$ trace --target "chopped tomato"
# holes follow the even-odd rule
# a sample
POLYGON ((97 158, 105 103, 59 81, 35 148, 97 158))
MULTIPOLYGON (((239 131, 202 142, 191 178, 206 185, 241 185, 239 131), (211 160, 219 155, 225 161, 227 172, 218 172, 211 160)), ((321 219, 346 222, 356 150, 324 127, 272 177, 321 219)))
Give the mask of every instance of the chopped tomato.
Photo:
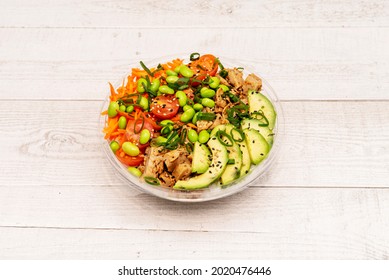
POLYGON ((118 150, 115 154, 119 161, 124 164, 130 166, 139 166, 144 161, 144 157, 143 155, 133 156, 129 156, 125 154, 120 150, 118 150), (122 155, 124 156, 121 156, 122 155))
POLYGON ((189 67, 193 70, 198 79, 200 80, 204 79, 207 75, 214 76, 216 75, 218 68, 218 62, 215 56, 214 56, 210 54, 205 54, 207 55, 202 55, 199 59, 194 61, 190 63, 189 67))
POLYGON ((151 113, 157 118, 161 120, 173 118, 177 113, 179 109, 179 103, 177 98, 173 95, 161 95, 154 98, 151 103, 150 108, 151 113))
POLYGON ((140 133, 143 129, 147 129, 150 131, 151 137, 152 139, 154 130, 152 125, 146 120, 144 118, 140 118, 135 121, 136 120, 132 120, 128 121, 126 129, 126 136, 127 140, 135 144, 139 147, 140 150, 143 150, 150 145, 148 144, 150 143, 142 144, 139 143, 140 133))

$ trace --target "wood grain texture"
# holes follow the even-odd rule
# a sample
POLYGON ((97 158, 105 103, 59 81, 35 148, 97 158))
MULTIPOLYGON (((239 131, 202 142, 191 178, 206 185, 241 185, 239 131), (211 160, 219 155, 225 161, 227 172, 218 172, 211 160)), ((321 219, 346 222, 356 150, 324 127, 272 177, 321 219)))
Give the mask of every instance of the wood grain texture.
POLYGON ((77 1, 73 0, 50 1, 46 0, 28 1, 3 0, 0 5, 0 27, 105 27, 116 28, 154 26, 164 28, 180 26, 185 27, 230 27, 241 28, 264 27, 380 27, 388 27, 389 6, 386 0, 374 0, 370 1, 356 0, 329 1, 323 0, 316 1, 308 0, 287 1, 283 0, 276 1, 268 0, 254 1, 223 0, 207 1, 202 0, 188 1, 176 1, 170 0, 162 1, 124 1, 120 0, 108 1, 99 0, 77 1))
MULTIPOLYGON (((264 186, 353 187, 389 187, 389 102, 283 102, 285 117, 285 136, 279 158, 269 175, 253 183, 257 186, 264 186)), ((0 125, 0 151, 2 158, 0 165, 1 186, 46 185, 123 185, 122 181, 117 178, 99 146, 103 136, 98 134, 98 117, 101 101, 14 101, 12 115, 10 115, 9 102, 0 102, 0 118, 4 120, 0 125), (23 175, 19 176, 22 169, 23 175)))
POLYGON ((0 258, 93 258, 168 259, 259 258, 282 258, 389 259, 389 241, 387 233, 389 229, 389 190, 323 189, 277 189, 267 188, 247 190, 237 195, 210 203, 194 204, 185 204, 170 202, 161 203, 160 199, 144 194, 135 193, 123 187, 71 186, 44 187, 37 192, 35 187, 8 189, 7 196, 18 203, 1 204, 0 208, 7 211, 7 217, 2 217, 0 223, 0 258), (71 214, 78 213, 77 217, 71 214))
POLYGON ((187 33, 178 28, 166 30, 154 29, 99 29, 95 30, 71 29, 2 29, 0 31, 1 40, 0 45, 0 99, 102 99, 108 93, 107 81, 114 82, 120 80, 130 69, 129 63, 137 65, 139 61, 179 53, 191 54, 194 50, 203 53, 211 52, 221 56, 239 59, 240 64, 250 66, 269 81, 282 100, 308 99, 313 100, 367 99, 389 99, 389 54, 386 49, 389 44, 389 28, 373 29, 314 29, 272 28, 251 30, 231 29, 192 29, 187 33))

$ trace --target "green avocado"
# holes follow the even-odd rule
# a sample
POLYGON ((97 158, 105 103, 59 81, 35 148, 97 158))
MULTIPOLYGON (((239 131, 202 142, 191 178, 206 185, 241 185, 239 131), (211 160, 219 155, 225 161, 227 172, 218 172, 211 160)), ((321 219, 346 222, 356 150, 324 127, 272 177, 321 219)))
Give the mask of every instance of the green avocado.
POLYGON ((275 127, 276 119, 276 112, 273 106, 273 105, 269 99, 261 93, 257 91, 249 90, 248 92, 248 96, 249 112, 251 113, 252 117, 261 118, 260 116, 255 114, 255 113, 259 112, 263 112, 269 123, 268 127, 271 131, 275 127))
POLYGON ((204 188, 208 187, 220 177, 224 171, 227 165, 228 160, 228 156, 226 147, 218 141, 214 135, 209 140, 207 144, 212 154, 212 160, 210 165, 208 169, 205 173, 192 177, 187 181, 181 180, 177 181, 173 188, 179 190, 195 190, 204 188))
POLYGON ((200 144, 199 142, 195 142, 194 147, 193 153, 192 168, 192 173, 196 173, 201 174, 207 171, 209 167, 211 160, 212 157, 210 152, 208 148, 205 144, 200 144))
POLYGON ((243 129, 254 129, 258 131, 266 140, 270 146, 272 146, 274 133, 270 130, 268 126, 261 126, 262 122, 260 120, 254 119, 243 119, 241 123, 242 130, 243 129))
POLYGON ((254 164, 259 164, 262 160, 266 158, 267 154, 269 153, 270 147, 266 140, 265 139, 257 130, 253 129, 246 129, 242 131, 244 131, 246 143, 249 153, 251 161, 254 164))

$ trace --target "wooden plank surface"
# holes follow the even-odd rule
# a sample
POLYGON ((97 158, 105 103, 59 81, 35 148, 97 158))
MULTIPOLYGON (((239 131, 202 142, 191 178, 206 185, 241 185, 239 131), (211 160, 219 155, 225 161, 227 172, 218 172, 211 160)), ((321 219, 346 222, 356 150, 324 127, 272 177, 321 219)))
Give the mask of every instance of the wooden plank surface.
POLYGON ((1 258, 82 258, 105 259, 116 258, 162 259, 167 258, 182 259, 275 258, 280 259, 289 258, 354 259, 389 259, 389 238, 387 234, 389 227, 389 190, 347 189, 280 189, 264 188, 249 189, 237 195, 210 203, 194 204, 185 204, 163 201, 145 194, 136 194, 123 187, 74 186, 70 187, 53 186, 44 188, 37 192, 35 188, 30 186, 6 192, 8 196, 15 202, 0 206, 0 210, 7 210, 8 215, 0 221, 0 237, 1 258))
POLYGON ((42 258, 83 259, 217 259, 246 258, 255 259, 389 259, 389 51, 389 2, 384 0, 252 1, 219 0, 211 1, 148 1, 2 0, 0 6, 0 145, 0 259, 37 259, 42 258), (281 152, 270 173, 254 182, 252 187, 236 195, 209 203, 184 204, 165 201, 131 189, 116 176, 100 148, 101 141, 97 121, 102 100, 107 94, 107 81, 115 82, 127 72, 131 63, 171 54, 196 52, 240 59, 242 64, 252 67, 269 81, 281 98, 285 117, 285 130, 281 152))
POLYGON ((97 0, 77 1, 73 0, 69 1, 61 0, 52 1, 46 0, 25 1, 15 0, 3 0, 0 4, 0 27, 108 27, 113 28, 155 26, 163 28, 179 27, 229 27, 240 28, 263 27, 320 27, 324 26, 333 27, 388 27, 389 4, 384 0, 373 0, 369 1, 355 0, 330 1, 326 0, 312 1, 308 0, 282 1, 263 0, 257 1, 218 0, 214 1, 204 1, 200 0, 190 1, 123 1, 119 0, 109 1, 97 0))
MULTIPOLYGON (((279 158, 269 175, 261 180, 257 180, 254 185, 278 186, 377 187, 389 187, 389 102, 283 102, 285 117, 285 134, 279 158)), ((98 134, 98 118, 101 101, 15 101, 0 103, 0 118, 4 120, 0 125, 0 152, 2 156, 0 163, 1 186, 43 185, 119 185, 124 184, 114 174, 113 170, 100 147, 102 136, 98 134), (9 107, 12 103, 12 115, 9 107), (23 169, 23 176, 18 175, 23 169)))
POLYGON ((91 99, 95 100, 104 98, 108 90, 107 81, 115 82, 121 79, 130 69, 129 64, 138 65, 139 60, 146 60, 171 54, 199 52, 204 53, 212 52, 220 56, 238 59, 244 65, 250 66, 269 81, 282 100, 353 100, 357 99, 372 100, 389 99, 389 53, 387 49, 389 42, 389 28, 371 29, 297 28, 227 29, 189 29, 186 33, 179 28, 164 30, 155 28, 109 29, 54 29, 42 28, 26 29, 0 28, 0 73, 0 99, 91 99))

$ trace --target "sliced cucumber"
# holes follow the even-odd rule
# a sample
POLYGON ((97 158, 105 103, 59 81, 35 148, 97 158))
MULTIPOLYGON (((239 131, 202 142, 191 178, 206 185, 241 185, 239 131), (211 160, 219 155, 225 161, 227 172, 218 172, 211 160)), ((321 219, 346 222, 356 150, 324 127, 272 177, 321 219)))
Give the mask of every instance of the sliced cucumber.
POLYGON ((252 115, 254 117, 259 116, 254 113, 262 111, 269 123, 269 129, 273 130, 275 126, 276 120, 276 112, 272 104, 269 99, 258 91, 249 90, 248 93, 248 97, 249 111, 252 115))

